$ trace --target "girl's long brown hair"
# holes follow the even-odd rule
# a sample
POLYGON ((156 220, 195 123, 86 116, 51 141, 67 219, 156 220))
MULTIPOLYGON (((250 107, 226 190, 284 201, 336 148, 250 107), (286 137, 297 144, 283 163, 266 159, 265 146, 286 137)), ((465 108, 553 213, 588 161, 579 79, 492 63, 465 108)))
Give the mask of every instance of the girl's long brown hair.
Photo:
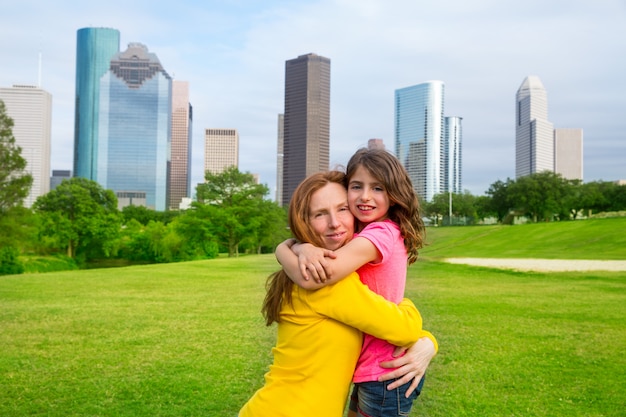
MULTIPOLYGON (((319 235, 315 233, 310 224, 309 217, 309 210, 311 198, 314 193, 329 183, 336 183, 344 186, 345 173, 338 171, 329 171, 312 174, 299 184, 292 196, 288 212, 289 224, 293 237, 302 242, 310 243, 321 248, 323 243, 319 235)), ((267 326, 280 321, 280 313, 283 303, 292 304, 292 293, 294 284, 282 269, 269 276, 266 282, 266 294, 261 311, 265 318, 267 326)))
POLYGON ((348 182, 359 166, 363 166, 372 176, 382 183, 389 197, 390 203, 388 218, 395 222, 399 225, 408 257, 408 263, 412 264, 417 260, 418 250, 424 246, 425 225, 420 215, 420 207, 417 196, 407 171, 396 157, 385 150, 361 148, 353 155, 347 165, 346 180, 348 182))

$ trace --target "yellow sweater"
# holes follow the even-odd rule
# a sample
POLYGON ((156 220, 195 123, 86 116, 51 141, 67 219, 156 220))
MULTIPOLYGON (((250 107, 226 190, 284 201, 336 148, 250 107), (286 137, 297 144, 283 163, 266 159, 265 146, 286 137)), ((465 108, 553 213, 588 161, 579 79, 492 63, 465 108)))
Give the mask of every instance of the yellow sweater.
POLYGON ((283 306, 278 330, 277 343, 273 349, 274 361, 265 376, 265 383, 240 410, 239 417, 294 417, 341 417, 343 412, 356 362, 360 353, 362 342, 362 332, 387 340, 398 346, 410 346, 423 336, 428 336, 436 343, 431 334, 422 330, 422 318, 410 299, 405 299, 398 305, 387 301, 361 284, 358 274, 354 273, 334 284, 311 292, 294 285, 292 305, 283 306))

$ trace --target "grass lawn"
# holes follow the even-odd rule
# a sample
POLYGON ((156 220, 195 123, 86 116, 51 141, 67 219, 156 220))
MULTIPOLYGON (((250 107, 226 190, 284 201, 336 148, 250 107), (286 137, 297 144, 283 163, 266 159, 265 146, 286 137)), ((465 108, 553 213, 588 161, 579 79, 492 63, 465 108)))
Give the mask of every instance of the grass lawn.
MULTIPOLYGON (((259 311, 263 297, 265 277, 278 266, 272 254, 182 263, 0 277, 0 416, 235 416, 240 407, 262 383, 270 358, 276 327, 266 328, 259 311)), ((421 308, 426 328, 436 333, 441 351, 431 364, 424 391, 410 416, 623 416, 626 405, 626 324, 626 278, 624 273, 523 273, 440 263, 438 257, 455 256, 477 244, 474 235, 488 230, 484 227, 437 229, 448 236, 429 234, 438 239, 424 253, 423 259, 409 269, 407 295, 421 308), (445 243, 448 250, 437 252, 436 242, 445 243), (454 237, 452 230, 464 236, 454 237)), ((598 225, 590 224, 591 231, 543 230, 543 239, 565 247, 574 235, 587 242, 587 252, 577 251, 579 259, 604 259, 602 253, 612 250, 601 238, 593 241, 598 225)), ((500 235, 501 247, 518 247, 518 257, 552 257, 535 255, 536 245, 518 243, 532 238, 519 235, 518 226, 507 228, 515 238, 514 242, 500 235)), ((495 255, 488 248, 476 257, 504 257, 504 250, 495 255)), ((566 222, 576 227, 582 222, 566 222)))

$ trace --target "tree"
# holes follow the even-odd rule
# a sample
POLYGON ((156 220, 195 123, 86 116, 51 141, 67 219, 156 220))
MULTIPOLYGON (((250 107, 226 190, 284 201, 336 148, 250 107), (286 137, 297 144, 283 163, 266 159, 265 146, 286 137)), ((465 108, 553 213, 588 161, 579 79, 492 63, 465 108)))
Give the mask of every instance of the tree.
POLYGON ((86 260, 110 256, 119 235, 121 223, 119 211, 117 209, 117 199, 113 191, 104 189, 97 183, 87 179, 75 177, 62 182, 57 188, 45 195, 38 198, 33 207, 42 217, 42 227, 39 234, 52 246, 57 249, 66 250, 68 256, 74 258, 79 255, 86 260))
POLYGON ((502 222, 513 208, 509 194, 509 191, 514 181, 509 178, 505 182, 498 180, 490 186, 486 193, 490 198, 490 203, 485 208, 489 213, 495 215, 498 221, 502 222))
POLYGON ((33 180, 32 175, 25 171, 27 162, 21 155, 21 149, 16 143, 12 130, 14 124, 12 119, 6 113, 6 107, 3 101, 0 99, 0 215, 5 215, 6 212, 13 207, 22 205, 24 199, 28 196, 33 180))
POLYGON ((248 173, 241 173, 234 165, 219 174, 213 174, 207 171, 205 175, 205 183, 198 185, 197 190, 198 203, 194 203, 196 207, 204 205, 203 212, 210 220, 211 228, 210 232, 218 241, 222 245, 228 249, 229 257, 237 255, 240 243, 246 238, 254 233, 260 222, 258 218, 263 216, 263 212, 259 209, 265 196, 269 193, 267 186, 255 183, 253 176, 248 173))
POLYGON ((566 193, 566 180, 559 174, 549 171, 544 171, 519 178, 509 187, 509 197, 511 201, 515 203, 515 207, 523 210, 536 222, 540 220, 549 221, 567 211, 563 207, 563 203, 566 193))

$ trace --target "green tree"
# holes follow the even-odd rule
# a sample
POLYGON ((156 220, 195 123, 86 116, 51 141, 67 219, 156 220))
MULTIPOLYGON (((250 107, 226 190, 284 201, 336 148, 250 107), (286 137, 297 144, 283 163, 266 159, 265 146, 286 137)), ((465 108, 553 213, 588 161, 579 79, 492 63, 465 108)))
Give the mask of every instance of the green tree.
POLYGON ((22 205, 24 200, 28 196, 33 180, 32 175, 25 171, 27 162, 21 155, 21 149, 16 143, 12 130, 14 124, 12 119, 7 115, 5 103, 0 99, 0 215, 5 215, 11 208, 22 205))
POLYGON ((255 233, 255 228, 258 228, 261 221, 258 217, 263 216, 263 212, 259 209, 265 196, 269 193, 267 186, 260 184, 256 184, 252 175, 248 173, 243 173, 233 166, 218 174, 213 174, 207 171, 205 175, 206 182, 197 186, 197 195, 198 201, 194 206, 204 205, 204 214, 210 219, 211 235, 215 237, 220 244, 227 248, 229 257, 239 254, 239 246, 242 241, 255 233))
POLYGON ((509 187, 509 197, 516 207, 523 210, 527 214, 536 222, 540 220, 547 221, 551 220, 567 211, 563 206, 563 202, 565 198, 567 190, 566 186, 568 182, 562 176, 551 171, 544 171, 519 178, 509 187))
POLYGON ((490 202, 484 208, 489 215, 493 215, 497 218, 498 222, 503 222, 513 207, 512 204, 509 191, 514 181, 508 178, 505 182, 498 180, 490 186, 486 193, 490 198, 490 202))
POLYGON ((212 226, 209 213, 209 207, 204 205, 197 205, 194 209, 186 211, 172 222, 171 225, 177 234, 184 237, 182 250, 188 259, 194 259, 215 258, 219 253, 219 245, 212 233, 212 226))
POLYGON ((68 256, 74 258, 78 256, 87 260, 110 256, 114 249, 120 233, 121 219, 117 206, 117 199, 112 191, 103 189, 97 182, 86 179, 76 177, 62 182, 57 188, 45 195, 38 198, 33 207, 37 213, 41 214, 42 222, 40 234, 54 248, 66 251, 68 256))
POLYGON ((287 214, 285 209, 277 205, 275 202, 267 200, 261 200, 256 208, 257 214, 251 219, 254 223, 249 226, 250 233, 245 238, 243 243, 247 244, 251 251, 255 253, 273 252, 277 244, 291 237, 287 224, 287 214))

